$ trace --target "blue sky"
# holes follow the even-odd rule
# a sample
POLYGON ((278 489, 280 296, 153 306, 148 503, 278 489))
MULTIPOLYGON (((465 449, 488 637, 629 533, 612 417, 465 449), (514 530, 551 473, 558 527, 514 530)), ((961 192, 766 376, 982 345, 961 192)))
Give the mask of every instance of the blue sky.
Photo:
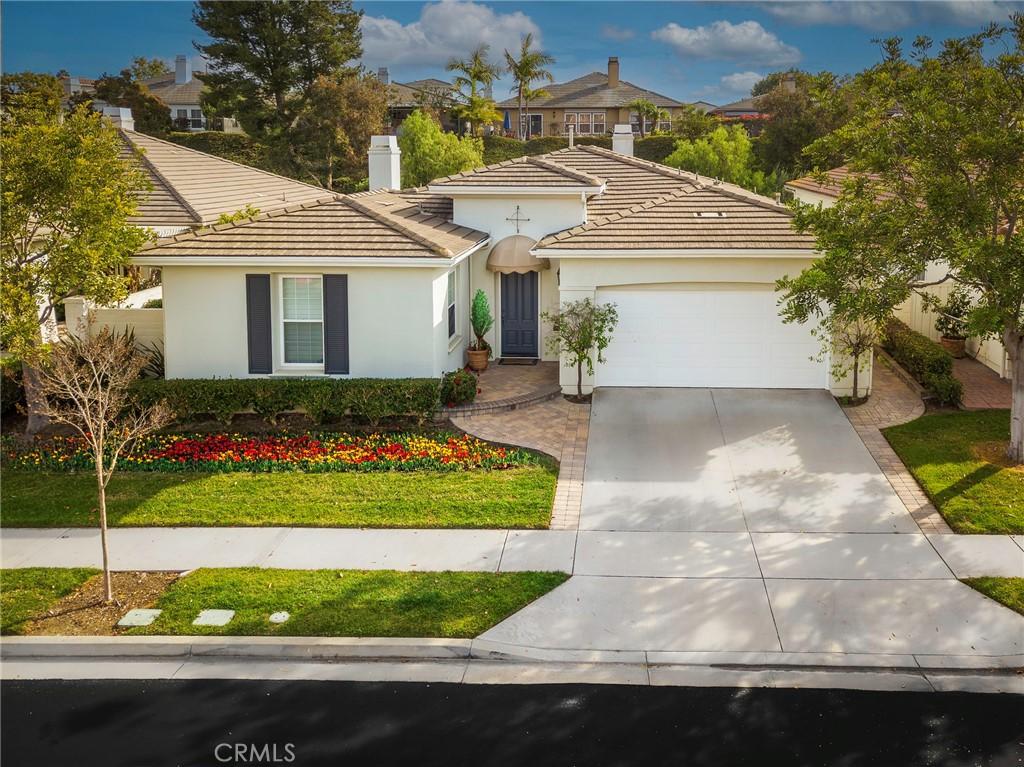
MULTIPOLYGON (((786 2, 647 2, 623 0, 612 2, 487 2, 444 0, 439 3, 407 2, 356 2, 364 12, 364 63, 371 68, 387 65, 397 81, 433 76, 445 77, 444 64, 451 55, 462 55, 480 42, 490 42, 495 53, 516 46, 521 35, 531 31, 558 61, 553 68, 558 81, 605 68, 608 55, 620 57, 622 78, 680 100, 704 99, 718 104, 743 97, 761 74, 794 65, 812 71, 855 72, 878 61, 878 47, 871 39, 898 34, 908 40, 922 33, 938 40, 975 31, 991 20, 1004 20, 1012 10, 1024 10, 1024 2, 992 0, 935 0, 928 2, 797 0, 786 2)), ((68 71, 85 77, 120 70, 135 56, 173 58, 176 53, 196 54, 191 41, 203 39, 192 23, 190 2, 47 2, 36 0, 7 0, 2 3, 2 70, 68 71)), ((508 93, 509 83, 501 83, 494 93, 499 98, 508 93)))

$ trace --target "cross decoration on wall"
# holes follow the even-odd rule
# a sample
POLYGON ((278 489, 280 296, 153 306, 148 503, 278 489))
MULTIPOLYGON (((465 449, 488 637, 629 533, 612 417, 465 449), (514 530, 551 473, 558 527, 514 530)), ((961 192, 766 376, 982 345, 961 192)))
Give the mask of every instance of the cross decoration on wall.
POLYGON ((520 233, 520 225, 521 223, 530 221, 532 219, 522 216, 521 214, 519 205, 517 205, 513 216, 506 218, 507 221, 514 222, 516 226, 516 230, 517 234, 520 233))

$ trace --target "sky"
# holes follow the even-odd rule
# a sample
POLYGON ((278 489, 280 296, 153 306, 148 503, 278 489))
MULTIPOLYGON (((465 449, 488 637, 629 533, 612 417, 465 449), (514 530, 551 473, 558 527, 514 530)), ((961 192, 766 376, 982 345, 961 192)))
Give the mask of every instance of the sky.
MULTIPOLYGON (((1005 21, 1013 10, 1024 11, 1024 0, 938 0, 915 2, 800 0, 777 2, 646 2, 639 0, 568 2, 485 2, 478 0, 441 0, 437 2, 355 2, 363 12, 363 64, 373 71, 385 65, 396 82, 431 77, 448 78, 444 64, 453 56, 463 56, 482 41, 490 44, 494 58, 517 47, 523 34, 532 33, 542 48, 557 59, 552 68, 557 82, 605 69, 608 56, 619 56, 622 79, 682 101, 704 100, 720 105, 746 96, 751 86, 766 73, 795 66, 813 72, 855 73, 879 61, 878 39, 898 35, 909 41, 922 34, 938 41, 975 32, 991 21, 1005 21)), ((122 69, 136 56, 173 60, 176 53, 194 55, 197 69, 203 68, 192 42, 205 40, 191 20, 191 3, 156 0, 111 2, 53 2, 42 0, 4 0, 0 5, 0 32, 3 42, 0 64, 4 72, 68 70, 73 75, 92 77, 122 69)), ((512 86, 506 79, 495 86, 495 97, 504 99, 512 86)))

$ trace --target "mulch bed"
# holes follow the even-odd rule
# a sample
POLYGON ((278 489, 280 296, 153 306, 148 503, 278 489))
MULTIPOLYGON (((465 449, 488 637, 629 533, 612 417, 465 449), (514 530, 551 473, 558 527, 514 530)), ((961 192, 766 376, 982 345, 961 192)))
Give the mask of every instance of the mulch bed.
POLYGON ((103 636, 120 634, 123 630, 116 628, 116 623, 131 609, 152 607, 160 596, 181 574, 174 572, 116 572, 111 574, 115 602, 106 605, 103 600, 103 579, 101 574, 89 579, 76 591, 59 600, 48 612, 46 616, 26 623, 22 633, 26 635, 64 635, 103 636))

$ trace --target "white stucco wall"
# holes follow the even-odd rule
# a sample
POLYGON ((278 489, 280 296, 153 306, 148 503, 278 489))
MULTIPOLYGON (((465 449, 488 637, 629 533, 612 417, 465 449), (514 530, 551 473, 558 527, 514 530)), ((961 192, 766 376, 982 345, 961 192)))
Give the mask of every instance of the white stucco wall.
MULTIPOLYGON (((275 375, 322 375, 322 367, 280 369, 280 331, 277 295, 279 274, 348 274, 350 352, 350 377, 414 377, 439 375, 443 367, 435 350, 442 317, 435 308, 435 286, 439 281, 443 287, 445 270, 422 268, 350 268, 271 272, 274 325, 275 375)), ((166 365, 168 378, 249 377, 246 322, 245 274, 268 272, 257 268, 169 266, 163 269, 166 365)))

